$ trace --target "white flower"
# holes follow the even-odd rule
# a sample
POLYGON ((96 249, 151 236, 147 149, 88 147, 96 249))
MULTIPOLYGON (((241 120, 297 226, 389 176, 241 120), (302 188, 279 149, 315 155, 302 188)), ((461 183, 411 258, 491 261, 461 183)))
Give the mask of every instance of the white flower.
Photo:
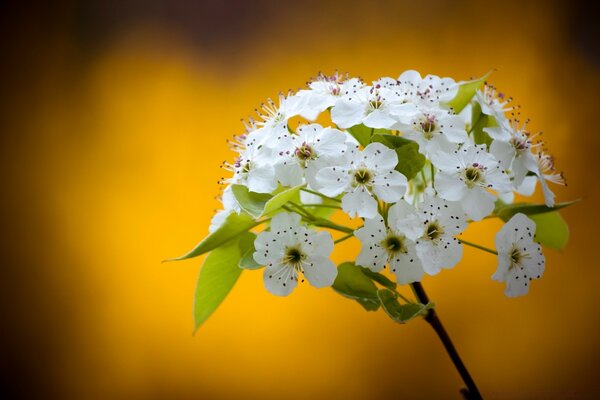
POLYGON ((446 110, 439 108, 422 109, 412 117, 408 124, 399 126, 406 138, 414 141, 419 144, 419 152, 427 156, 430 156, 439 151, 449 151, 457 146, 453 145, 464 143, 467 139, 467 133, 465 129, 465 122, 460 116, 451 114, 446 110))
POLYGON ((405 120, 417 112, 415 105, 407 102, 397 92, 387 87, 376 84, 374 87, 368 86, 360 89, 350 96, 340 98, 331 110, 331 118, 334 123, 342 128, 349 128, 362 123, 368 127, 384 129, 392 129, 398 122, 398 120, 405 120))
POLYGON ((301 90, 295 95, 302 99, 302 108, 299 114, 308 120, 313 121, 317 118, 319 114, 328 108, 333 106, 340 97, 351 97, 356 91, 365 85, 359 78, 349 78, 341 75, 336 72, 333 76, 327 76, 320 73, 315 80, 309 83, 309 90, 301 90))
POLYGON ((312 189, 317 189, 318 185, 315 178, 318 171, 333 164, 339 159, 343 157, 347 149, 346 142, 348 134, 333 128, 324 128, 318 124, 302 125, 296 130, 297 134, 288 136, 277 149, 275 167, 276 175, 283 186, 295 186, 303 183, 305 177, 312 189))
POLYGON ((516 188, 520 186, 528 172, 533 172, 537 171, 537 164, 534 156, 531 151, 533 146, 535 146, 532 142, 533 138, 526 129, 526 121, 520 128, 517 120, 502 122, 499 127, 483 129, 495 139, 490 146, 490 152, 501 164, 503 168, 513 176, 513 186, 516 188), (497 133, 502 131, 502 135, 497 133), (505 136, 507 140, 502 140, 505 136))
POLYGON ((495 242, 498 255, 498 267, 491 279, 506 283, 505 295, 509 297, 521 296, 527 294, 529 289, 529 284, 532 279, 538 279, 542 276, 545 266, 545 259, 540 245, 533 240, 536 228, 535 223, 523 214, 518 214, 513 216, 496 235, 495 242))
POLYGON ((362 152, 355 148, 347 151, 343 164, 322 169, 317 174, 316 178, 319 185, 319 191, 328 197, 334 197, 346 191, 346 193, 342 200, 342 209, 351 216, 357 215, 366 218, 374 218, 377 214, 377 202, 373 197, 373 193, 380 199, 388 203, 395 203, 404 195, 407 185, 406 177, 394 169, 398 162, 397 153, 380 143, 371 143, 362 152))
POLYGON ((379 215, 371 219, 365 219, 364 226, 353 233, 361 241, 361 251, 356 260, 357 264, 368 268, 375 272, 379 271, 388 263, 392 272, 396 274, 396 279, 399 284, 405 284, 420 281, 424 273, 421 262, 416 253, 415 242, 398 229, 401 220, 416 212, 409 204, 401 200, 389 208, 388 215, 388 227, 384 224, 384 219, 379 215))
POLYGON ((483 114, 494 117, 498 123, 506 119, 505 113, 514 109, 508 106, 512 99, 512 98, 505 99, 504 93, 497 92, 495 87, 487 83, 484 86, 483 92, 479 89, 475 95, 474 100, 481 106, 481 110, 483 114))
POLYGON ((406 93, 413 102, 427 106, 436 106, 442 102, 447 102, 453 99, 456 95, 458 91, 458 86, 452 78, 441 78, 435 75, 428 75, 422 78, 419 72, 412 70, 407 70, 400 75, 398 79, 398 83, 402 91, 406 93))
POLYGON ((290 133, 288 129, 288 120, 293 117, 298 115, 302 109, 303 105, 303 99, 293 95, 286 96, 283 94, 279 94, 279 105, 276 105, 274 101, 268 98, 267 103, 262 103, 260 109, 255 110, 261 119, 261 121, 254 122, 259 128, 255 130, 247 135, 247 146, 253 145, 264 146, 271 148, 281 139, 287 137, 290 133))
POLYGON ((540 182, 544 194, 545 204, 549 207, 553 207, 555 203, 555 196, 548 186, 547 181, 561 185, 566 185, 566 182, 562 173, 555 170, 553 157, 547 154, 543 150, 539 150, 535 155, 535 159, 537 163, 537 168, 535 172, 540 182))
POLYGON ((275 172, 271 160, 271 151, 264 146, 259 145, 255 145, 246 148, 239 156, 231 167, 235 175, 228 182, 247 186, 250 191, 258 193, 272 193, 277 187, 277 180, 275 176, 275 172))
POLYGON ((466 228, 466 217, 461 207, 456 203, 448 202, 427 192, 416 213, 408 212, 405 205, 396 220, 395 230, 405 234, 407 238, 415 241, 417 254, 422 264, 424 271, 430 275, 435 275, 443 268, 453 268, 462 258, 462 246, 456 236, 466 228))
POLYGON ((492 155, 486 152, 484 145, 469 146, 464 144, 461 148, 449 154, 441 152, 432 157, 432 162, 441 171, 435 175, 435 188, 442 198, 452 201, 460 201, 465 211, 469 217, 476 221, 480 220, 491 213, 494 208, 495 197, 487 189, 493 189, 499 192, 505 192, 510 191, 512 187, 509 179, 501 165, 492 155))
POLYGON ((270 231, 265 231, 259 234, 254 243, 255 247, 254 260, 258 263, 266 266, 263 277, 266 289, 273 294, 280 296, 286 296, 298 285, 298 274, 303 274, 310 284, 318 288, 326 287, 332 285, 337 275, 337 268, 329 258, 334 245, 331 235, 325 231, 318 232, 306 228, 300 223, 301 217, 294 213, 279 213, 271 219, 270 231))

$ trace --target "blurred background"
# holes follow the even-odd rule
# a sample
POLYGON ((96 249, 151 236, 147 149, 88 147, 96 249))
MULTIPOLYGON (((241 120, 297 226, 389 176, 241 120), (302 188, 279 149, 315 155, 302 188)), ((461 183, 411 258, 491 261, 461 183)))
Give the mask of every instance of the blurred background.
MULTIPOLYGON (((320 70, 330 74, 336 69, 371 80, 413 69, 463 80, 497 69, 490 80, 519 103, 532 131, 543 130, 547 145, 568 180, 569 188, 554 187, 561 201, 580 198, 584 201, 562 212, 571 227, 571 242, 563 252, 546 250, 547 271, 526 297, 511 300, 503 296, 503 285, 491 281, 496 259, 470 248, 459 266, 423 282, 482 393, 489 399, 584 399, 600 391, 600 328, 597 249, 599 187, 596 176, 600 141, 597 127, 600 59, 598 26, 591 3, 579 1, 302 1, 99 1, 3 2, 0 6, 0 168, 2 172, 2 297, 1 360, 2 398, 121 399, 351 399, 397 398, 458 399, 462 382, 432 330, 421 320, 403 326, 392 323, 382 312, 369 313, 328 289, 317 290, 305 284, 287 298, 271 297, 262 286, 261 272, 245 272, 216 314, 192 337, 192 297, 201 259, 162 265, 160 260, 184 253, 205 235, 219 195, 220 162, 233 158, 224 141, 244 129, 240 121, 264 100, 283 90, 300 88, 320 70)), ((491 247, 498 221, 472 225, 465 237, 491 247)), ((353 258, 359 247, 349 240, 335 256, 337 262, 353 258)))

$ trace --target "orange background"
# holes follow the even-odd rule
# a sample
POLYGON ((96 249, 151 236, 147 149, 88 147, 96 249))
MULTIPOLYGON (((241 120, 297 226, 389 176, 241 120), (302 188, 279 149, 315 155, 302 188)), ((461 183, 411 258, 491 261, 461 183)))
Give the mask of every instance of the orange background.
MULTIPOLYGON (((97 2, 2 6, 2 151, 4 232, 2 373, 8 398, 121 399, 288 399, 457 398, 462 383, 432 330, 421 320, 403 326, 392 323, 382 312, 369 313, 328 289, 318 290, 304 284, 286 299, 270 296, 262 286, 261 271, 244 272, 231 295, 193 338, 192 297, 201 259, 162 265, 159 260, 184 253, 205 235, 219 193, 220 163, 233 157, 224 140, 244 129, 238 119, 247 117, 261 102, 283 90, 299 88, 320 70, 330 73, 337 69, 371 80, 381 76, 396 76, 407 68, 464 80, 498 68, 490 80, 519 103, 532 131, 543 130, 548 147, 568 179, 569 188, 555 187, 559 200, 584 199, 563 213, 572 229, 570 245, 562 252, 546 250, 547 270, 525 298, 504 298, 502 285, 490 280, 496 260, 488 254, 467 248, 463 261, 455 268, 423 282, 485 398, 538 399, 589 398, 600 389, 597 373, 600 366, 597 241, 599 186, 596 181, 599 141, 597 125, 600 85, 597 25, 585 3, 544 1, 515 3, 462 1, 346 2, 309 1, 294 5, 267 1, 241 2, 97 2)), ((493 221, 471 226, 464 237, 490 247, 500 223, 493 221)), ((355 257, 357 242, 347 241, 334 256, 338 262, 355 257)))

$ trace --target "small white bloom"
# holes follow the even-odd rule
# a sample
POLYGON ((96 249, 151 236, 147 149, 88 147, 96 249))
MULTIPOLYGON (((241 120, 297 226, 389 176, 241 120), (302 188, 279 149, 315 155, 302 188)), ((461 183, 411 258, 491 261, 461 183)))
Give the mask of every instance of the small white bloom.
POLYGON ((495 197, 488 189, 504 192, 510 191, 512 187, 509 179, 501 165, 492 155, 486 152, 484 145, 469 146, 465 145, 451 153, 438 152, 432 159, 433 164, 441 171, 435 175, 435 188, 443 199, 454 201, 461 201, 464 209, 468 216, 476 221, 480 220, 491 213, 494 208, 495 197))
POLYGON ((439 108, 428 108, 422 109, 416 114, 415 114, 407 125, 401 125, 400 128, 406 138, 414 141, 419 144, 419 152, 429 157, 433 154, 439 151, 450 151, 457 147, 454 145, 464 143, 467 139, 467 133, 465 129, 465 122, 460 116, 451 114, 446 110, 439 108))
POLYGON ((548 186, 547 181, 561 185, 566 185, 566 182, 562 173, 555 170, 553 157, 547 154, 541 149, 535 154, 535 159, 537 163, 537 168, 535 172, 540 182, 544 194, 545 204, 549 207, 553 207, 555 203, 555 196, 548 186))
POLYGON ((496 235, 495 242, 498 255, 498 267, 491 279, 506 283, 505 295, 509 297, 521 296, 528 293, 530 281, 541 277, 545 267, 545 259, 540 245, 534 241, 536 226, 534 222, 523 214, 518 214, 513 216, 496 235))
POLYGON ((300 115, 308 120, 313 121, 317 118, 320 113, 334 105, 339 98, 344 97, 350 97, 365 85, 359 78, 350 78, 336 73, 330 77, 320 73, 315 80, 309 83, 309 90, 301 90, 295 95, 303 100, 300 115))
POLYGON ((487 83, 484 86, 483 92, 479 89, 475 95, 474 100, 481 106, 481 110, 483 114, 494 117, 499 124, 506 119, 505 113, 514 109, 508 105, 512 100, 512 98, 505 99, 504 93, 497 92, 495 87, 487 83))
POLYGON ((372 87, 370 86, 364 87, 355 92, 352 96, 342 97, 337 101, 331 111, 331 118, 334 123, 342 128, 349 128, 362 123, 368 127, 384 129, 392 129, 398 122, 398 120, 406 119, 415 114, 417 110, 414 104, 406 102, 404 98, 399 97, 398 92, 386 87, 377 84, 372 87))
POLYGON ((456 236, 466 228, 466 215, 458 203, 448 202, 427 192, 416 213, 407 212, 406 205, 396 220, 396 231, 403 233, 410 239, 416 242, 416 251, 425 272, 432 276, 439 273, 442 268, 453 268, 462 258, 462 246, 456 236))
POLYGON ((301 225, 301 217, 294 213, 279 213, 271 219, 270 231, 265 231, 259 234, 254 243, 255 247, 254 260, 258 263, 266 266, 263 277, 266 289, 273 294, 280 296, 286 296, 298 285, 298 274, 303 274, 310 284, 318 288, 326 287, 332 285, 337 275, 337 268, 329 258, 334 245, 331 235, 325 231, 316 232, 301 225))
POLYGON ((302 184, 305 177, 312 189, 318 189, 318 184, 315 178, 318 171, 333 164, 344 156, 347 149, 346 142, 348 134, 333 128, 323 128, 320 124, 301 125, 296 131, 297 134, 288 136, 276 150, 275 172, 282 185, 287 186, 294 186, 302 184))
POLYGON ((231 183, 246 185, 250 191, 258 193, 270 193, 276 189, 278 184, 273 166, 271 162, 271 151, 264 146, 258 145, 254 145, 245 149, 239 156, 235 162, 231 167, 234 172, 234 176, 228 181, 231 183))
POLYGON ((293 117, 299 115, 303 106, 304 99, 290 94, 287 97, 283 94, 279 94, 279 105, 275 104, 274 100, 268 99, 266 103, 261 104, 260 111, 258 108, 256 111, 261 120, 254 123, 260 127, 247 135, 247 146, 265 146, 269 148, 273 148, 281 140, 289 136, 290 132, 288 129, 288 120, 293 117))
POLYGON ((528 172, 533 172, 537 171, 537 164, 534 156, 531 151, 533 146, 535 146, 532 142, 533 138, 526 129, 526 121, 520 128, 517 120, 502 122, 499 127, 489 128, 483 129, 495 139, 490 146, 490 152, 501 164, 503 168, 513 176, 513 186, 516 188, 521 185, 528 172), (502 135, 497 133, 502 131, 502 135), (506 136, 507 140, 503 140, 506 136))
POLYGON ((396 275, 396 279, 399 284, 405 284, 420 281, 424 273, 423 268, 416 252, 415 242, 398 229, 401 220, 416 212, 406 201, 402 200, 390 207, 388 214, 388 227, 384 224, 384 219, 379 215, 371 219, 365 219, 364 226, 353 233, 361 241, 361 251, 356 260, 357 264, 368 268, 375 272, 380 271, 387 263, 390 267, 391 271, 396 275))
POLYGON ((388 203, 394 203, 401 199, 406 190, 407 184, 406 177, 394 169, 398 162, 397 153, 380 143, 371 143, 362 152, 355 148, 347 151, 346 156, 342 164, 325 168, 318 172, 316 178, 320 192, 327 196, 334 197, 346 191, 346 195, 342 199, 342 209, 351 216, 357 215, 366 218, 374 218, 377 214, 377 202, 373 197, 373 193, 380 199, 388 203))
POLYGON ((400 75, 398 79, 398 83, 402 91, 406 93, 411 100, 417 104, 421 104, 427 107, 436 106, 440 103, 452 100, 456 95, 458 91, 458 86, 452 78, 441 78, 435 75, 428 75, 422 78, 419 72, 412 70, 407 70, 400 75))

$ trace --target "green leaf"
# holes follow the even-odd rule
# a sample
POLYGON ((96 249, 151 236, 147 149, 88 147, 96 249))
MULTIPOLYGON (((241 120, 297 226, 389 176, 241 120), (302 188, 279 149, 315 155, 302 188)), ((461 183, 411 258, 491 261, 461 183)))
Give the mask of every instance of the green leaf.
POLYGON ((212 251, 206 258, 200 272, 196 288, 194 302, 194 312, 195 330, 197 330, 216 309, 223 301, 235 284, 242 271, 238 266, 239 261, 241 257, 253 243, 255 234, 248 232, 212 251))
POLYGON ((473 98, 477 90, 479 90, 483 85, 485 81, 492 71, 490 71, 482 77, 478 79, 470 81, 463 82, 459 84, 459 88, 457 93, 455 97, 446 104, 452 108, 455 114, 459 114, 473 98))
POLYGON ((253 257, 253 253, 255 252, 255 248, 253 242, 250 247, 248 249, 242 256, 239 262, 238 266, 243 269, 255 270, 260 268, 264 266, 260 264, 259 264, 255 261, 253 257))
POLYGON ((393 292, 387 289, 380 289, 377 293, 384 310, 392 320, 402 324, 418 316, 425 316, 429 309, 433 308, 432 302, 426 305, 417 303, 400 304, 397 299, 397 295, 393 292))
POLYGON ((396 287, 396 283, 390 280, 390 279, 383 275, 379 273, 374 272, 369 269, 364 267, 360 267, 363 273, 374 281, 389 289, 395 289, 396 287))
POLYGON ((298 199, 299 191, 302 186, 298 186, 290 188, 284 188, 273 196, 267 194, 257 193, 249 191, 247 187, 242 185, 234 184, 232 187, 232 191, 241 208, 255 219, 278 210, 289 201, 298 199))
POLYGON ((532 215, 546 213, 556 211, 562 208, 564 208, 578 202, 579 200, 556 203, 554 207, 549 207, 544 204, 517 203, 509 204, 505 204, 503 203, 497 204, 494 214, 506 222, 516 214, 520 213, 531 216, 532 215))
POLYGON ((569 228, 567 223, 557 211, 532 215, 528 216, 536 223, 536 229, 535 240, 541 244, 548 247, 560 250, 564 249, 569 239, 569 228))
POLYGON ((473 127, 471 133, 472 133, 475 144, 484 144, 488 147, 490 146, 493 140, 488 133, 483 130, 484 128, 497 126, 495 118, 484 114, 480 114, 479 118, 473 127))
POLYGON ((361 268, 350 262, 339 265, 337 277, 332 286, 335 291, 346 297, 357 301, 368 311, 373 311, 379 309, 379 299, 377 295, 377 288, 371 279, 363 273, 361 268))
POLYGON ((289 201, 299 201, 299 192, 303 185, 285 189, 278 193, 269 200, 265 205, 261 215, 260 216, 266 215, 278 210, 289 201))
POLYGON ((165 260, 166 261, 179 261, 199 256, 216 248, 247 231, 253 227, 260 224, 247 215, 241 214, 231 213, 221 227, 205 238, 190 251, 187 253, 179 257, 165 260))
POLYGON ((232 191, 237 201, 242 209, 253 217, 258 218, 263 212, 267 203, 271 198, 272 196, 268 194, 257 193, 249 191, 246 186, 237 184, 232 184, 232 191))
POLYGON ((396 170, 406 176, 409 180, 414 178, 424 166, 425 162, 425 156, 418 152, 419 147, 417 143, 411 140, 406 139, 400 136, 387 134, 377 134, 372 137, 372 142, 379 142, 396 151, 398 158, 398 163, 396 170))
POLYGON ((359 124, 347 129, 348 132, 364 147, 365 147, 370 143, 372 134, 374 129, 368 127, 363 124, 359 124))

